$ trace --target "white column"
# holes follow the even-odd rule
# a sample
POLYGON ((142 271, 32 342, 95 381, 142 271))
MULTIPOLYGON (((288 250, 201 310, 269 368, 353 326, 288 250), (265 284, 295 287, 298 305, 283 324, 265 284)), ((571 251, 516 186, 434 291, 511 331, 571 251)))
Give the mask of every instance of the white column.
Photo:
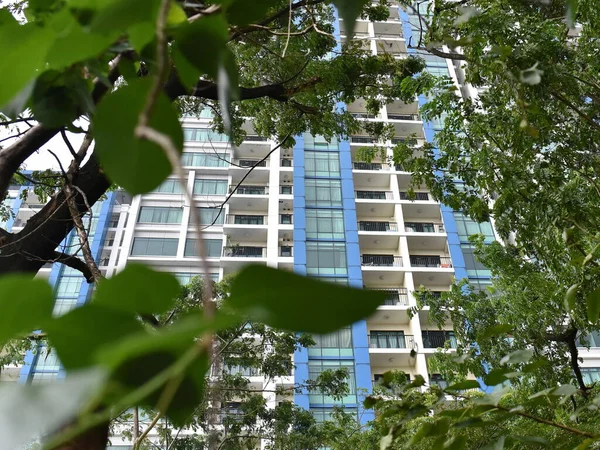
POLYGON ((132 247, 133 240, 136 222, 139 212, 142 197, 139 195, 133 198, 129 211, 127 224, 124 233, 124 238, 119 259, 117 262, 117 271, 122 270, 125 266, 132 247))
POLYGON ((279 200, 280 170, 281 150, 277 149, 270 155, 269 166, 268 198, 267 235, 267 266, 272 267, 277 267, 277 263, 279 254, 279 200))

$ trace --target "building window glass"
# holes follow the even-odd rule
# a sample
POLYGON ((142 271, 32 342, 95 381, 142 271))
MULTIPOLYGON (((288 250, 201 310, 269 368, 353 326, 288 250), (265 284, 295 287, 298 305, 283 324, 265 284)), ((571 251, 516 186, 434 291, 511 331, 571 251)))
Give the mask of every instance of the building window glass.
MULTIPOLYGON (((205 239, 204 242, 207 257, 220 257, 222 248, 222 239, 205 239)), ((187 239, 185 244, 184 257, 197 257, 198 255, 196 248, 196 239, 187 239)))
POLYGON ((461 241, 465 242, 468 241, 468 237, 475 234, 483 234, 486 243, 492 243, 495 239, 493 228, 489 222, 484 222, 478 223, 461 213, 455 211, 454 218, 457 226, 457 230, 461 241))
POLYGON ((59 298, 72 298, 78 296, 83 282, 83 278, 81 276, 67 277, 62 276, 59 280, 56 287, 56 296, 59 298))
POLYGON ((183 194, 183 189, 181 183, 177 180, 171 179, 167 179, 159 186, 152 192, 156 193, 177 194, 183 194))
POLYGON ((194 185, 193 193, 197 195, 226 195, 228 182, 226 180, 204 179, 198 179, 200 180, 195 180, 194 185))
POLYGON ((321 335, 311 335, 316 344, 315 347, 308 348, 308 352, 309 356, 320 357, 327 357, 331 356, 336 357, 353 357, 351 328, 347 327, 332 333, 321 335))
POLYGON ((306 237, 309 239, 345 239, 343 210, 332 210, 318 209, 316 210, 306 209, 306 237))
MULTIPOLYGON (((198 277, 203 278, 203 274, 199 273, 175 273, 173 274, 181 285, 184 286, 190 283, 193 278, 198 277)), ((219 273, 210 273, 209 275, 211 280, 215 282, 219 280, 219 273)))
POLYGON ((180 224, 182 217, 182 208, 162 207, 141 206, 138 218, 138 223, 151 223, 174 224, 180 224))
POLYGON ((221 225, 224 223, 225 213, 221 208, 207 207, 199 207, 198 210, 199 219, 201 225, 221 225))
POLYGON ((224 134, 218 133, 208 128, 194 128, 184 127, 183 129, 185 141, 210 142, 228 142, 229 140, 228 136, 224 134))
POLYGON ((325 242, 307 242, 306 246, 307 258, 307 274, 328 275, 326 274, 337 275, 347 275, 346 249, 345 243, 325 242))
POLYGON ((306 203, 307 206, 314 206, 329 207, 342 206, 342 201, 341 182, 337 180, 329 180, 305 179, 306 203))
POLYGON ((339 154, 335 152, 327 152, 305 151, 306 175, 309 176, 335 177, 340 175, 340 167, 339 154))
POLYGON ((314 136, 309 133, 304 133, 304 141, 305 149, 317 150, 324 151, 338 151, 339 147, 337 139, 333 137, 330 142, 327 142, 326 138, 318 135, 314 136))
POLYGON ((478 261, 476 256, 474 254, 474 249, 471 245, 463 244, 461 248, 463 255, 467 272, 467 276, 470 278, 491 278, 491 272, 488 268, 478 261))
POLYGON ((327 396, 317 391, 312 391, 309 395, 309 399, 310 403, 331 404, 357 403, 356 388, 356 384, 353 361, 339 360, 309 360, 308 364, 309 374, 309 379, 314 381, 318 379, 319 375, 326 370, 336 370, 344 367, 348 373, 346 380, 348 385, 348 394, 344 396, 341 400, 337 400, 330 396, 327 396))
POLYGON ((176 238, 134 238, 131 254, 133 256, 176 256, 177 251, 178 239, 176 238))
POLYGON ((587 385, 592 385, 592 384, 600 382, 600 367, 584 367, 586 368, 581 368, 582 375, 585 383, 587 385))
POLYGON ((229 155, 225 153, 219 154, 211 153, 207 153, 187 152, 183 154, 181 160, 183 166, 200 167, 229 167, 229 155))

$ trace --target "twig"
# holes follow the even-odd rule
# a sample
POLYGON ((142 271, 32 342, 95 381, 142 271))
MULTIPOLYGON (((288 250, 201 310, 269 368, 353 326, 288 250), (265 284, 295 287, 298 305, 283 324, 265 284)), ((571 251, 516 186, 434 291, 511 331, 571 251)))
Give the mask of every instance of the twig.
POLYGON ((289 11, 288 24, 287 37, 284 48, 282 52, 282 56, 280 57, 284 58, 289 44, 290 38, 291 29, 292 17, 292 10, 293 0, 289 0, 289 11))
POLYGON ((69 151, 75 160, 79 160, 79 156, 78 156, 68 138, 64 129, 63 128, 60 132, 61 136, 67 147, 69 151))

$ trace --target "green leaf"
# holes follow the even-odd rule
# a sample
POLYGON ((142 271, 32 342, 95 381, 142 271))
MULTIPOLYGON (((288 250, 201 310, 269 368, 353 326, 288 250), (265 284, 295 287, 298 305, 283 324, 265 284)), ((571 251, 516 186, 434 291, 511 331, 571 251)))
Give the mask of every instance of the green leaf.
POLYGON ((504 334, 511 332, 514 326, 507 324, 497 324, 485 329, 481 336, 482 340, 487 338, 504 334))
POLYGON ((464 428, 482 427, 488 425, 488 422, 485 422, 482 418, 478 417, 471 417, 453 424, 453 428, 461 429, 464 428))
POLYGON ((505 368, 499 368, 491 371, 486 375, 484 377, 484 383, 488 386, 495 386, 504 382, 509 379, 505 374, 511 369, 505 368))
MULTIPOLYGON (((162 149, 156 144, 135 138, 133 133, 138 121, 140 112, 144 106, 152 79, 138 81, 120 89, 103 99, 98 108, 94 120, 95 148, 101 163, 109 178, 132 194, 135 195, 151 191, 160 185, 171 172, 172 168, 162 149)), ((177 114, 164 94, 160 94, 148 125, 160 132, 169 135, 176 148, 181 152, 183 145, 183 135, 177 114)))
POLYGON ((94 32, 100 32, 109 33, 116 30, 120 31, 124 31, 131 25, 144 22, 155 24, 159 6, 161 0, 116 0, 108 1, 104 0, 98 3, 100 7, 95 12, 89 28, 94 32))
POLYGON ((390 431, 387 435, 382 437, 380 441, 380 450, 386 450, 392 445, 394 437, 391 429, 390 431))
POLYGON ((424 439, 431 436, 435 436, 444 435, 448 432, 450 425, 450 419, 446 417, 443 417, 433 422, 427 422, 422 425, 417 432, 413 437, 411 441, 411 445, 413 445, 420 442, 424 439))
POLYGON ((175 48, 193 65, 216 80, 218 76, 218 69, 222 62, 226 47, 228 36, 228 25, 224 18, 220 15, 212 15, 202 17, 177 29, 175 48), (200 41, 203 45, 198 45, 200 41))
POLYGON ((171 2, 167 18, 167 24, 169 27, 178 25, 187 21, 187 16, 184 10, 179 4, 175 2, 171 2))
POLYGON ((353 37, 355 23, 363 8, 370 1, 366 0, 333 0, 334 5, 338 8, 340 16, 344 21, 345 29, 349 39, 353 37))
POLYGON ((97 353, 104 347, 110 347, 131 335, 143 331, 143 326, 131 314, 94 304, 86 304, 48 323, 45 328, 52 344, 66 369, 73 369, 91 366, 95 361, 97 353))
POLYGON ((327 333, 351 324, 372 314, 385 299, 385 295, 375 291, 361 290, 337 285, 297 275, 291 272, 258 265, 245 267, 232 281, 230 297, 226 299, 226 303, 238 312, 247 314, 255 320, 276 328, 317 333, 327 333))
POLYGON ((588 438, 581 442, 575 449, 576 450, 586 450, 592 446, 596 441, 595 439, 588 438))
POLYGON ((452 391, 457 391, 471 389, 481 389, 481 387, 478 381, 476 380, 467 380, 460 382, 452 385, 447 388, 447 390, 452 391))
POLYGON ((504 450, 505 436, 501 436, 498 440, 483 447, 482 446, 482 450, 504 450))
POLYGON ((443 447, 444 449, 453 450, 462 450, 466 448, 467 442, 466 437, 462 436, 453 436, 445 443, 443 447))
MULTIPOLYGON (((20 25, 13 23, 5 23, 0 28, 0 52, 2 56, 0 60, 0 73, 11 75, 5 76, 0 84, 0 108, 7 114, 14 116, 20 112, 30 92, 26 92, 25 98, 21 97, 19 102, 12 108, 6 108, 21 92, 27 88, 39 72, 43 68, 48 50, 54 41, 55 35, 52 31, 35 23, 20 25)), ((32 83, 29 89, 33 88, 32 83)))
MULTIPOLYGON (((247 25, 264 17, 269 8, 273 6, 277 6, 281 3, 273 0, 256 0, 249 2, 246 0, 232 0, 227 7, 226 15, 229 23, 240 26, 247 25)), ((288 16, 287 14, 286 14, 286 21, 288 16)))
POLYGON ((575 310, 577 292, 580 285, 581 284, 577 283, 571 286, 567 291, 565 295, 565 307, 568 313, 575 310))
POLYGON ((371 396, 367 396, 363 402, 363 405, 365 409, 371 409, 378 403, 379 399, 378 397, 371 396))
POLYGON ((575 23, 577 14, 578 6, 578 0, 567 0, 566 3, 566 16, 567 24, 570 29, 572 29, 575 27, 575 23))
POLYGON ((586 296, 587 314, 588 320, 593 323, 597 322, 600 314, 600 288, 590 293, 586 296))
POLYGON ((81 410, 98 392, 105 380, 105 373, 97 369, 71 373, 68 377, 59 383, 51 383, 35 385, 28 384, 4 383, 0 387, 0 434, 1 438, 0 449, 13 449, 22 448, 27 444, 45 434, 50 430, 55 430, 72 420, 81 410))
POLYGON ((181 290, 177 279, 169 273, 155 271, 146 266, 139 264, 129 264, 123 271, 112 277, 99 283, 94 300, 94 304, 136 313, 158 314, 166 311, 173 305, 173 300, 181 290))
POLYGON ((551 394, 557 396, 570 396, 574 394, 574 393, 578 391, 577 387, 574 386, 570 384, 563 384, 552 391, 551 394))
POLYGON ((533 354, 533 350, 529 349, 525 349, 521 350, 517 350, 505 356, 500 360, 500 364, 511 364, 526 363, 532 358, 533 354))
POLYGON ((7 275, 0 278, 0 348, 7 340, 42 328, 45 322, 52 317, 54 302, 51 286, 44 280, 35 279, 27 275, 7 275))

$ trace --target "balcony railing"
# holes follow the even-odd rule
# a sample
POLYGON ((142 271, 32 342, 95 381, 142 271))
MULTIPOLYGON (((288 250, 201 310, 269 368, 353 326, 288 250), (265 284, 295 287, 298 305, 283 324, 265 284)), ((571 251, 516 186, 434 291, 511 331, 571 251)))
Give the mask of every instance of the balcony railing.
MULTIPOLYGON (((242 185, 235 190, 235 194, 244 195, 268 195, 268 186, 254 186, 248 185, 244 186, 242 185)), ((230 193, 233 191, 234 187, 232 186, 230 189, 230 193)))
POLYGON ((380 39, 393 38, 393 39, 397 38, 401 38, 403 36, 401 32, 399 32, 394 34, 388 33, 377 33, 375 34, 375 38, 380 39))
POLYGON ((447 341, 450 347, 454 349, 457 347, 457 343, 456 338, 453 332, 447 331, 422 331, 422 336, 423 344, 424 348, 444 348, 447 341))
POLYGON ((415 145, 418 143, 417 139, 412 139, 401 137, 394 137, 393 139, 392 137, 391 143, 394 144, 404 143, 408 145, 415 145))
POLYGON ((450 257, 433 255, 428 255, 426 256, 410 256, 410 262, 412 267, 443 268, 452 268, 452 262, 450 257))
POLYGON ((404 333, 398 332, 389 332, 385 331, 379 332, 372 331, 369 336, 369 344, 370 348, 377 348, 408 349, 412 349, 415 347, 414 336, 410 335, 404 335, 404 333))
POLYGON ((401 200, 420 201, 427 201, 431 198, 429 198, 429 194, 426 192, 415 192, 414 194, 414 198, 411 198, 411 196, 409 196, 408 192, 402 192, 401 190, 400 194, 400 198, 401 200))
POLYGON ((394 255, 378 255, 366 254, 361 256, 361 264, 364 266, 390 267, 402 267, 402 257, 394 255))
POLYGON ((256 167, 265 167, 267 166, 267 162, 265 159, 264 161, 260 159, 233 159, 233 163, 238 166, 245 168, 256 167))
POLYGON ((372 144, 378 141, 375 138, 366 136, 351 136, 351 143, 357 143, 372 144))
POLYGON ((446 389, 449 385, 447 381, 440 376, 442 375, 432 374, 434 375, 430 375, 430 386, 436 386, 440 388, 441 389, 446 389))
POLYGON ((251 141, 264 142, 268 140, 266 137, 255 135, 247 135, 244 139, 244 141, 251 141))
POLYGON ((226 217, 226 224, 253 225, 267 225, 267 216, 263 215, 237 215, 228 214, 226 217))
POLYGON ((279 249, 279 256, 282 257, 293 257, 293 246, 280 246, 279 249))
POLYGON ((356 191, 356 199, 383 200, 389 200, 393 199, 393 193, 390 191, 356 191))
POLYGON ((377 291, 385 294, 385 299, 384 306, 408 306, 408 294, 405 288, 399 289, 374 289, 377 291))
POLYGON ((387 167, 384 164, 380 163, 355 162, 354 162, 352 167, 356 170, 361 170, 378 171, 385 170, 383 169, 387 167))
POLYGON ((409 222, 405 222, 405 232, 430 233, 441 233, 445 232, 443 223, 431 223, 409 222))
POLYGON ((420 120, 419 115, 417 114, 389 114, 388 112, 387 118, 388 116, 388 120, 398 120, 413 121, 420 120))
POLYGON ((226 257, 256 258, 265 257, 266 249, 265 247, 245 246, 229 246, 223 248, 223 256, 226 257))
POLYGON ((378 118, 378 115, 372 114, 370 114, 366 112, 351 112, 350 114, 353 118, 364 119, 371 119, 378 118))
POLYGON ((394 232, 398 231, 397 222, 377 221, 359 221, 358 223, 359 231, 378 232, 394 232))

